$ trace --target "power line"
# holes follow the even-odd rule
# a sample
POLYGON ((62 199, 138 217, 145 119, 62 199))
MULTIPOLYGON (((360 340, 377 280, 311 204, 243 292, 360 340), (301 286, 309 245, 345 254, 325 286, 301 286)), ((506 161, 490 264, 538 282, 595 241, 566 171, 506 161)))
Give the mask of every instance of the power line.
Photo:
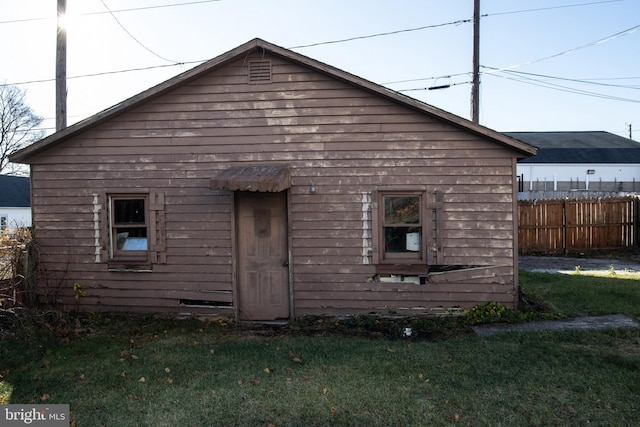
MULTIPOLYGON (((126 69, 122 70, 118 70, 94 73, 68 77, 69 80, 90 77, 95 77, 107 75, 118 74, 137 71, 144 71, 154 69, 171 67, 202 63, 206 60, 202 60, 200 61, 187 61, 179 63, 166 64, 160 65, 126 69)), ((45 83, 55 81, 55 79, 41 79, 39 80, 34 80, 21 82, 7 83, 0 83, 0 87, 5 86, 19 85, 23 85, 39 83, 45 83)))
MULTIPOLYGON (((181 62, 175 61, 162 57, 145 46, 132 35, 115 17, 114 13, 119 12, 170 7, 213 2, 222 0, 205 0, 144 7, 111 11, 105 3, 101 0, 108 12, 92 12, 84 15, 110 13, 125 32, 144 48, 161 59, 173 63, 171 64, 128 69, 95 73, 69 77, 69 79, 73 79, 147 70, 172 66, 205 62, 206 60, 181 62)), ((293 49, 358 40, 426 29, 472 22, 469 18, 450 22, 407 29, 330 41, 291 47, 293 49)), ((640 26, 639 25, 596 41, 543 58, 507 67, 500 68, 484 67, 493 70, 491 74, 534 63, 562 55, 597 44, 606 42, 631 33, 637 31, 640 26)), ((622 1, 620 0, 608 0, 603 1, 544 8, 498 13, 502 14, 534 11, 567 7, 574 7, 622 1)), ((393 84, 414 81, 437 79, 463 75, 469 73, 460 73, 444 76, 395 81, 382 84, 393 84)), ((0 86, 33 84, 53 81, 55 79, 44 79, 6 84, 0 84, 0 86)), ((414 90, 426 90, 430 88, 418 88, 414 90)), ((0 22, 5 23, 10 21, 0 22)))
MULTIPOLYGON (((636 90, 640 90, 640 85, 622 85, 605 83, 601 83, 595 80, 599 79, 577 79, 560 77, 541 74, 533 73, 529 73, 520 71, 506 70, 502 70, 502 72, 514 75, 519 75, 539 77, 549 79, 578 83, 609 87, 629 89, 636 90)), ((485 66, 480 66, 485 69, 501 71, 497 68, 485 66)), ((604 78, 599 80, 605 80, 604 78)))
POLYGON ((304 45, 292 46, 287 49, 298 49, 323 45, 333 44, 347 42, 351 41, 398 34, 402 33, 411 32, 453 25, 459 25, 471 22, 471 19, 464 19, 445 23, 423 26, 415 28, 405 29, 362 36, 358 36, 349 38, 327 41, 304 45))
POLYGON ((441 76, 410 79, 387 82, 380 83, 383 85, 389 85, 394 84, 414 82, 421 81, 430 80, 434 80, 450 78, 464 75, 468 75, 471 73, 467 72, 464 72, 466 73, 461 73, 445 75, 441 76))
POLYGON ((163 60, 169 62, 178 63, 180 62, 165 58, 149 48, 141 42, 127 30, 124 26, 118 19, 112 11, 108 7, 104 0, 100 0, 111 16, 127 35, 130 37, 138 44, 143 48, 155 56, 163 60))
MULTIPOLYGON (((609 3, 620 2, 625 0, 603 0, 605 1, 600 1, 567 5, 511 11, 483 14, 482 17, 486 17, 522 13, 535 12, 556 9, 576 7, 593 5, 609 3)), ((114 13, 129 12, 155 9, 176 7, 201 4, 224 1, 222 0, 200 0, 198 1, 192 1, 181 3, 174 3, 152 6, 111 10, 114 13)), ((49 17, 36 17, 34 18, 28 18, 0 21, 0 24, 9 24, 54 19, 49 17)), ((102 11, 98 11, 94 12, 88 12, 75 15, 78 16, 86 16, 106 14, 110 12, 102 11)))
POLYGON ((396 91, 399 92, 421 91, 427 90, 436 90, 450 88, 448 87, 455 86, 465 84, 470 84, 473 82, 469 81, 464 81, 466 82, 461 82, 445 84, 441 85, 426 87, 418 88, 400 89, 396 91))
POLYGON ((593 92, 573 88, 529 78, 523 77, 516 77, 508 75, 501 75, 493 73, 488 73, 484 75, 502 78, 522 83, 559 91, 609 100, 636 103, 640 103, 640 99, 633 99, 620 97, 593 92))
MULTIPOLYGON (((182 3, 176 3, 161 5, 142 7, 135 8, 121 9, 111 11, 112 13, 116 13, 136 11, 164 8, 192 5, 207 3, 218 2, 223 0, 201 0, 199 1, 193 1, 182 3)), ((32 21, 49 20, 54 18, 42 17, 37 18, 31 18, 19 19, 4 21, 0 21, 0 24, 6 24, 28 22, 32 21)), ((111 13, 106 11, 99 11, 95 12, 88 12, 76 15, 74 16, 86 16, 106 14, 111 13)))
POLYGON ((498 69, 494 72, 502 71, 536 63, 553 58, 567 54, 586 48, 591 47, 595 45, 605 43, 620 37, 628 35, 633 33, 640 29, 640 24, 635 26, 614 34, 586 44, 573 48, 545 57, 514 65, 498 69))
POLYGON ((492 14, 483 14, 482 17, 486 17, 503 15, 512 14, 533 12, 544 11, 548 10, 566 8, 586 6, 599 4, 619 2, 624 0, 605 0, 603 1, 599 1, 587 3, 583 3, 567 5, 547 7, 531 9, 513 11, 490 13, 492 14))
POLYGON ((635 80, 640 79, 640 76, 633 76, 629 77, 613 77, 593 78, 586 78, 580 79, 578 80, 591 81, 597 81, 618 80, 635 80))

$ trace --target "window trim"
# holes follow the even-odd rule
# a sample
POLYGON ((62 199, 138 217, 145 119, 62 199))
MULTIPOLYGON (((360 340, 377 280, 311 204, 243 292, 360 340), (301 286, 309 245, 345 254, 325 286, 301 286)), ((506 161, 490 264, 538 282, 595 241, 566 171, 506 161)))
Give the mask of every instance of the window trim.
POLYGON ((373 197, 374 202, 372 210, 372 235, 375 246, 373 264, 382 265, 423 266, 426 270, 428 257, 427 250, 427 243, 428 235, 427 231, 429 220, 427 215, 428 211, 427 206, 427 191, 423 188, 418 189, 409 187, 405 188, 382 189, 374 192, 373 197), (419 224, 415 227, 420 229, 420 248, 418 252, 389 253, 385 251, 385 225, 384 198, 391 196, 401 197, 405 196, 412 197, 418 196, 420 205, 420 213, 419 224))
MULTIPOLYGON (((150 219, 149 198, 149 193, 112 193, 108 194, 108 229, 109 247, 108 260, 110 265, 129 265, 133 266, 140 265, 149 265, 151 260, 150 253, 150 245, 151 247, 149 223, 150 219), (147 246, 146 250, 118 250, 117 247, 115 229, 119 228, 114 219, 114 203, 118 200, 144 200, 144 216, 145 220, 144 225, 146 229, 147 246)), ((142 228, 141 225, 135 228, 142 228)))

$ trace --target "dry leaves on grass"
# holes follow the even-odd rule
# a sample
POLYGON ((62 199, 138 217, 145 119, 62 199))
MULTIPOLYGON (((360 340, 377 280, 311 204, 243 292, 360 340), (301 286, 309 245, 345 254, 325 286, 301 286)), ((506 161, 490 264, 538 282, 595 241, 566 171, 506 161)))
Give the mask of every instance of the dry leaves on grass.
POLYGON ((298 363, 303 363, 303 360, 301 358, 297 357, 292 353, 294 352, 289 351, 289 357, 293 362, 298 363))

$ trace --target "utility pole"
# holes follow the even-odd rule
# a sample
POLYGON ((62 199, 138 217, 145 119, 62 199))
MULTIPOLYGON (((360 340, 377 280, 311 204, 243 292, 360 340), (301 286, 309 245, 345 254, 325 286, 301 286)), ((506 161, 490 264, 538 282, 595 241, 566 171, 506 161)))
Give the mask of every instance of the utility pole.
POLYGON ((473 29, 473 53, 472 66, 473 70, 471 100, 471 120, 478 125, 479 122, 479 108, 480 100, 479 96, 480 76, 480 0, 474 0, 473 29))
POLYGON ((57 0, 57 25, 56 48, 56 132, 66 128, 67 124, 67 112, 66 99, 67 95, 66 82, 66 29, 62 24, 63 18, 66 13, 66 0, 57 0))

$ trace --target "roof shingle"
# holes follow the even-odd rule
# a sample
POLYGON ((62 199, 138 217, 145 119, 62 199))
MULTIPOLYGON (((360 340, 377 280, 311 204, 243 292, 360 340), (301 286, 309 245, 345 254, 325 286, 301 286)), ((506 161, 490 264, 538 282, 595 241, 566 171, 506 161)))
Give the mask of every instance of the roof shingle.
POLYGON ((22 177, 5 175, 0 175, 0 207, 31 207, 30 198, 30 178, 26 177, 22 177))
POLYGON ((503 132, 507 135, 538 148, 537 155, 519 161, 519 163, 562 163, 566 164, 583 163, 616 164, 640 164, 640 143, 617 135, 602 131, 578 131, 576 132, 503 132))

